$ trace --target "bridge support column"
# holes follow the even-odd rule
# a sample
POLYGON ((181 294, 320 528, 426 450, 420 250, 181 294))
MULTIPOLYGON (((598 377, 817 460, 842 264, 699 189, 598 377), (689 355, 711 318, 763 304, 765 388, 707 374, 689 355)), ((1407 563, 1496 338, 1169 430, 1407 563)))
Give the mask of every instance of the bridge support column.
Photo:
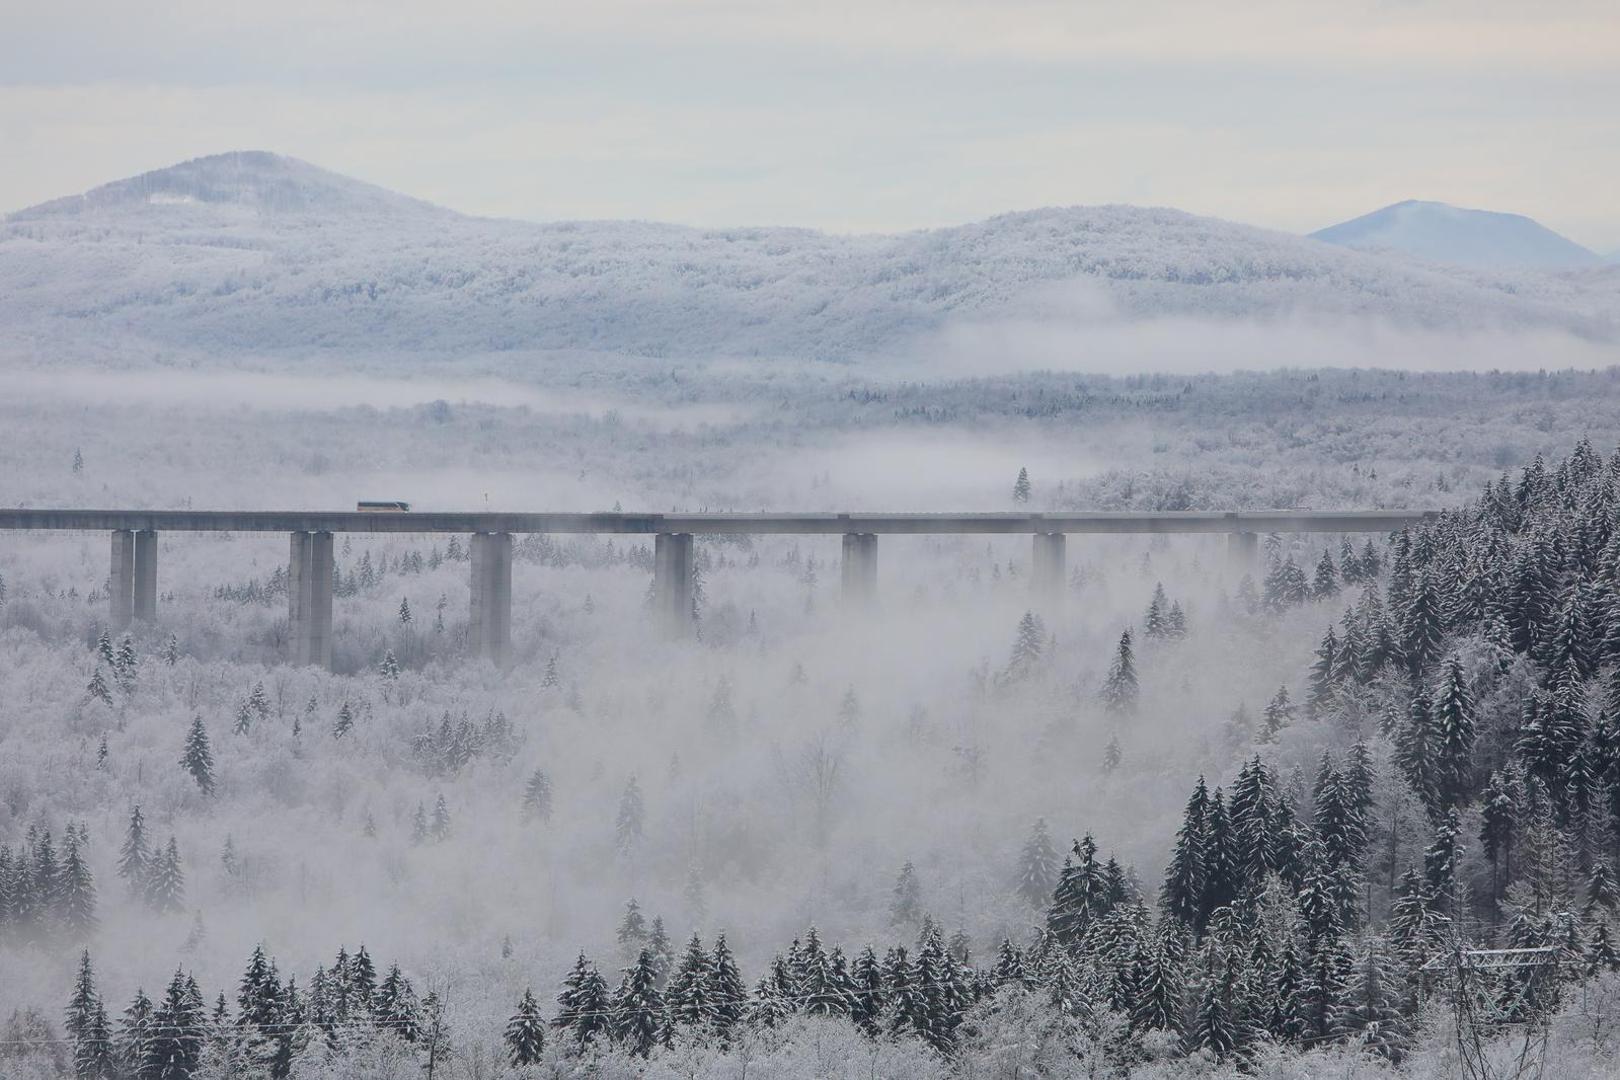
POLYGON ((1239 574, 1252 573, 1258 557, 1259 538, 1256 532, 1235 532, 1228 534, 1228 563, 1232 572, 1239 574))
POLYGON ((310 561, 311 533, 299 531, 290 533, 290 546, 288 570, 288 662, 296 667, 309 664, 309 613, 311 594, 310 561))
POLYGON ((477 658, 485 658, 502 667, 510 660, 512 539, 510 533, 477 533, 472 536, 471 553, 471 590, 469 640, 470 653, 477 658))
POLYGON ((333 534, 327 530, 310 533, 309 592, 309 663, 329 671, 332 667, 334 575, 333 534))
POLYGON ((878 535, 871 533, 847 533, 843 535, 841 573, 842 597, 845 605, 853 609, 866 609, 872 606, 876 598, 877 548, 878 535))
POLYGON ((290 541, 288 584, 289 598, 289 662, 297 666, 314 665, 327 670, 331 669, 334 576, 333 535, 329 532, 293 532, 290 541))
POLYGON ((1061 607, 1066 587, 1066 536, 1062 533, 1034 533, 1032 545, 1031 576, 1031 595, 1037 605, 1052 610, 1061 607))
POLYGON ((134 533, 134 572, 132 613, 135 620, 148 622, 155 621, 157 606, 157 532, 150 530, 142 530, 134 533))
POLYGON ((135 534, 132 530, 116 529, 111 532, 111 559, 109 575, 109 629, 117 633, 127 628, 132 618, 135 570, 135 534))
POLYGON ((688 533, 657 533, 655 539, 654 564, 654 598, 655 614, 661 633, 672 639, 683 639, 691 633, 693 608, 693 536, 688 533))

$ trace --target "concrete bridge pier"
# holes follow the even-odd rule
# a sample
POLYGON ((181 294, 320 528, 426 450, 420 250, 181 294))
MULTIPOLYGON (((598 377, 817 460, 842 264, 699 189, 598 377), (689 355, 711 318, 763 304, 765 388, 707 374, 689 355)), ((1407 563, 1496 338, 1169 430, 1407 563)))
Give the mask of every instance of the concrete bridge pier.
POLYGON ((511 616, 512 538, 510 532, 473 533, 471 547, 471 577, 469 647, 473 657, 489 659, 499 667, 508 664, 511 656, 511 616))
POLYGON ((334 575, 333 534, 325 531, 309 532, 291 532, 288 581, 289 603, 289 662, 297 666, 314 665, 327 670, 331 669, 334 575))
POLYGON ((689 636, 692 627, 693 587, 693 538, 691 533, 656 533, 655 538, 654 563, 654 598, 655 616, 661 632, 669 638, 678 640, 689 636))
POLYGON ((158 534, 151 530, 139 530, 134 533, 134 562, 132 612, 134 620, 149 622, 155 621, 157 608, 157 546, 158 534))
POLYGON ((1253 572, 1258 560, 1259 536, 1254 532, 1233 532, 1228 534, 1228 544, 1227 548, 1229 569, 1236 574, 1244 574, 1253 572))
POLYGON ((135 531, 126 529, 116 529, 111 531, 111 559, 109 575, 109 629, 113 632, 121 632, 129 626, 133 612, 133 604, 135 569, 135 531))
POLYGON ((842 599, 847 608, 862 610, 872 607, 876 599, 877 553, 877 535, 873 533, 847 533, 843 535, 841 573, 842 599))
POLYGON ((1032 542, 1031 583, 1032 598, 1037 605, 1052 610, 1061 607, 1067 584, 1066 557, 1066 536, 1062 533, 1034 533, 1032 542))

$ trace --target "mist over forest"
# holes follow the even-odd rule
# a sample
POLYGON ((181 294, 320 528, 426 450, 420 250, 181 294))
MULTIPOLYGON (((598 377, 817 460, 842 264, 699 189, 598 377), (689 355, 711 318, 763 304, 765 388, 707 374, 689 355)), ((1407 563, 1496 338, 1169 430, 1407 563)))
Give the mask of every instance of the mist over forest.
POLYGON ((1066 371, 954 374, 818 363, 670 363, 589 359, 519 373, 481 362, 319 370, 295 361, 186 368, 143 365, 78 378, 20 363, 0 374, 4 506, 345 509, 366 498, 408 499, 414 510, 965 510, 1434 509, 1446 515, 1398 534, 1265 536, 1254 564, 1233 566, 1224 536, 1071 536, 1061 592, 1032 593, 1030 537, 882 537, 875 608, 852 611, 841 599, 838 537, 698 536, 693 635, 668 642, 649 613, 650 537, 516 536, 510 667, 469 656, 469 538, 353 533, 337 537, 333 671, 288 665, 287 539, 282 534, 160 534, 157 620, 110 633, 106 535, 15 531, 0 538, 0 1076, 407 1076, 652 1075, 1305 1075, 1455 1068, 1450 999, 1422 969, 1454 944, 1562 949, 1551 987, 1537 967, 1490 985, 1514 1023, 1484 1032, 1487 1060, 1541 1037, 1573 1075, 1601 1075, 1615 1047, 1585 1019, 1615 993, 1614 793, 1615 519, 1620 382, 1613 370, 1426 374, 1369 368, 1125 377, 1066 371))

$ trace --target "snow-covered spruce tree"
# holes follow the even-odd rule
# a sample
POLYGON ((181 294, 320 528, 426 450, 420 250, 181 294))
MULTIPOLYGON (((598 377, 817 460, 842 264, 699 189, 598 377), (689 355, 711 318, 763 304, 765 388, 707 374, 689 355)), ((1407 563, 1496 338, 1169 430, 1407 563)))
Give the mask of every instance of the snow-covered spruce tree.
POLYGON ((185 897, 184 878, 176 839, 171 836, 163 850, 153 856, 150 871, 145 882, 145 900, 156 912, 168 914, 183 910, 185 897))
POLYGON ((723 1044, 743 1021, 747 1006, 747 991, 734 957, 727 943, 725 933, 718 933, 707 968, 708 996, 713 1003, 712 1025, 723 1044))
POLYGON ((525 785, 522 813, 525 821, 550 822, 552 814, 552 789, 550 780, 544 770, 536 768, 525 785))
POLYGON ((74 941, 84 941, 94 932, 98 924, 96 912, 96 891, 91 871, 83 856, 83 840, 80 833, 70 825, 65 834, 62 861, 56 884, 56 905, 63 928, 74 941))
POLYGON ((699 936, 694 932, 688 943, 686 950, 677 963, 665 993, 668 1022, 672 1028, 685 1028, 700 1031, 711 1031, 715 1025, 717 1014, 717 1002, 712 993, 710 958, 699 936))
POLYGON ((903 864, 893 887, 890 908, 890 925, 895 926, 912 926, 920 922, 922 918, 921 889, 913 863, 909 860, 903 864))
POLYGON ((509 1058, 513 1065, 521 1068, 539 1063, 544 1052, 545 1038, 545 1024, 532 990, 526 989, 518 1005, 516 1013, 509 1019, 503 1036, 509 1058))
POLYGON ((619 853, 629 855, 642 840, 646 813, 640 786, 636 776, 633 772, 628 778, 620 801, 615 823, 615 839, 619 853))
POLYGON ((1057 854, 1050 837, 1046 819, 1042 817, 1036 820, 1020 854, 1016 891, 1029 905, 1043 907, 1051 901, 1053 890, 1057 884, 1059 867, 1057 854))
POLYGON ((1136 712, 1139 690, 1130 630, 1126 629, 1122 634, 1117 645, 1101 691, 1102 702, 1108 711, 1116 715, 1128 715, 1136 712))
POLYGON ((213 795, 215 790, 214 762, 206 729, 201 716, 197 715, 193 718, 179 762, 191 776, 204 795, 213 795))
POLYGON ((129 821, 119 855, 119 874, 125 881, 131 895, 144 897, 151 870, 152 855, 146 835, 144 819, 140 806, 136 805, 132 807, 129 821))
POLYGON ((648 949, 642 949, 629 969, 612 1001, 612 1037, 632 1056, 647 1057, 662 1038, 664 1027, 663 1013, 664 1001, 657 985, 658 977, 652 954, 648 949))

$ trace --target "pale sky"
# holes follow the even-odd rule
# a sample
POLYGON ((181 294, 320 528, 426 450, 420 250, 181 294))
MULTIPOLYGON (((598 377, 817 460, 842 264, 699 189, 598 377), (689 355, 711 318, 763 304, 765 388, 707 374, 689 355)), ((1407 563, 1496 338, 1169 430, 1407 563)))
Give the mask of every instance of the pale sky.
POLYGON ((1620 246, 1620 0, 1252 0, 1067 0, 690 0, 681 4, 648 0, 284 0, 275 4, 172 0, 150 6, 100 0, 0 0, 0 212, 205 154, 237 149, 270 149, 470 213, 533 219, 637 217, 697 224, 792 224, 839 230, 889 230, 958 223, 1031 206, 1108 203, 1159 205, 1305 232, 1409 197, 1525 213, 1601 252, 1620 246))

